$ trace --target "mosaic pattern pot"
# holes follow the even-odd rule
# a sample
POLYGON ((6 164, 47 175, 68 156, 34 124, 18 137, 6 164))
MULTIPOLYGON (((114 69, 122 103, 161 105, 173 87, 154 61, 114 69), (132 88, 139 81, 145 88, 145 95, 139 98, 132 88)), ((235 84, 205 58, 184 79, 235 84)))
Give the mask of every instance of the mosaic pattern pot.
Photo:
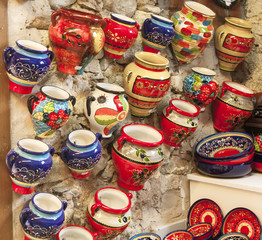
POLYGON ((52 13, 51 18, 52 23, 49 28, 49 34, 50 44, 52 47, 58 66, 58 70, 65 73, 74 75, 75 74, 82 74, 85 68, 104 46, 105 38, 104 32, 102 28, 105 23, 105 21, 99 16, 84 12, 72 9, 62 8, 52 13))
POLYGON ((181 11, 177 12, 173 15, 171 19, 174 23, 175 27, 175 35, 172 44, 173 51, 177 58, 180 63, 190 63, 194 59, 201 53, 203 52, 207 45, 213 37, 214 32, 213 23, 213 19, 215 18, 215 14, 212 10, 205 6, 197 2, 193 1, 186 1, 181 11))
POLYGON ((130 238, 130 240, 161 240, 161 237, 159 235, 152 233, 140 233, 142 234, 138 234, 130 238))
POLYGON ((14 92, 22 94, 30 94, 34 86, 40 82, 46 75, 50 69, 50 65, 54 57, 53 52, 49 50, 44 46, 36 42, 28 40, 23 40, 21 39, 16 41, 16 47, 9 47, 5 48, 3 54, 3 58, 9 80, 9 88, 14 92))

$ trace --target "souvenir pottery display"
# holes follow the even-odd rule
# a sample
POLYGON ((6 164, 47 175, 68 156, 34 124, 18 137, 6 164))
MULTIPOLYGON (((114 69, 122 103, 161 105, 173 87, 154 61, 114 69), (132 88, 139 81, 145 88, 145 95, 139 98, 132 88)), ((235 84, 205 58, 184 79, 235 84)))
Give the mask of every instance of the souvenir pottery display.
POLYGON ((135 42, 137 38, 139 29, 140 27, 138 23, 134 20, 126 16, 114 13, 111 14, 111 19, 106 18, 104 19, 107 23, 105 28, 104 30, 105 34, 105 38, 104 53, 107 56, 116 59, 120 59, 127 49, 129 49, 135 42))
POLYGON ((103 136, 99 133, 94 134, 94 133, 88 130, 75 130, 69 134, 66 141, 64 146, 61 151, 61 158, 69 168, 71 171, 72 176, 79 179, 88 177, 90 175, 91 171, 101 158, 102 151, 102 147, 100 142, 102 137, 103 136))
POLYGON ((100 239, 113 239, 120 234, 125 230, 130 222, 131 218, 131 210, 130 212, 132 193, 126 193, 119 189, 111 187, 100 188, 95 194, 96 195, 91 195, 88 200, 87 216, 88 220, 91 225, 100 235, 100 239))
POLYGON ((52 13, 51 18, 52 23, 49 28, 49 34, 50 44, 54 53, 58 66, 59 71, 69 74, 82 74, 85 68, 104 46, 105 38, 104 32, 102 28, 105 24, 105 22, 102 17, 85 12, 72 9, 62 8, 52 13))
POLYGON ((215 35, 215 42, 216 54, 219 61, 219 65, 220 69, 227 71, 234 71, 238 64, 244 60, 246 56, 250 53, 254 45, 254 38, 251 32, 252 24, 242 19, 237 18, 233 17, 225 17, 225 24, 217 28, 215 35))
POLYGON ((24 240, 38 240, 49 239, 57 234, 61 227, 65 219, 65 216, 64 212, 67 207, 67 202, 61 200, 57 197, 49 193, 36 193, 31 200, 26 203, 22 210, 20 214, 20 222, 22 226, 25 236, 24 240))
POLYGON ((53 52, 49 50, 43 45, 33 41, 20 39, 16 41, 16 47, 9 47, 5 48, 3 54, 3 58, 6 69, 7 74, 9 78, 9 88, 14 92, 21 94, 30 94, 34 86, 42 80, 46 75, 50 69, 50 65, 54 57, 53 52))
POLYGON ((175 33, 174 29, 174 25, 172 21, 168 19, 157 15, 153 14, 152 13, 151 18, 148 18, 144 21, 142 29, 142 34, 143 50, 147 52, 158 53, 169 45, 173 38, 175 33))
POLYGON ((92 92, 90 96, 87 97, 86 104, 85 109, 84 107, 85 114, 90 123, 90 127, 92 131, 101 133, 104 138, 108 138, 112 136, 112 134, 118 127, 120 122, 122 122, 127 116, 129 109, 128 103, 124 94, 125 92, 123 88, 117 85, 108 83, 97 83, 95 91, 92 92))
POLYGON ((213 228, 211 224, 209 223, 198 223, 193 225, 188 228, 187 227, 187 231, 191 232, 194 237, 194 240, 211 240, 213 236, 213 228))
POLYGON ((21 194, 29 194, 34 192, 35 188, 40 182, 41 180, 45 178, 51 169, 52 165, 52 157, 54 154, 54 148, 50 147, 46 144, 38 140, 32 139, 22 139, 17 142, 17 146, 15 150, 10 150, 6 157, 6 162, 10 177, 12 181, 12 186, 14 191, 21 194))
POLYGON ((112 152, 112 156, 116 170, 118 179, 117 181, 118 185, 128 190, 137 191, 143 189, 144 184, 147 180, 161 165, 164 158, 163 152, 163 148, 162 144, 164 139, 162 133, 156 129, 148 125, 137 123, 131 123, 133 124, 128 124, 122 127, 121 131, 121 135, 118 139, 113 145, 112 152))
POLYGON ((173 15, 171 19, 174 23, 175 27, 175 33, 173 41, 171 42, 172 44, 173 51, 177 58, 180 63, 189 63, 199 55, 199 54, 203 52, 207 45, 213 37, 214 31, 213 24, 213 20, 216 16, 214 12, 206 6, 194 1, 185 1, 184 5, 181 11, 177 12, 173 15))
POLYGON ((234 128, 239 126, 245 122, 251 115, 254 109, 254 105, 253 101, 254 93, 252 90, 241 84, 234 82, 226 81, 221 85, 223 86, 221 92, 220 96, 216 98, 216 99, 213 103, 212 111, 213 119, 213 127, 219 131, 232 131, 234 128))
POLYGON ((219 90, 219 86, 217 81, 215 77, 216 73, 213 71, 209 69, 201 67, 193 67, 192 70, 193 73, 188 75, 184 80, 183 83, 183 89, 185 97, 187 100, 200 107, 202 112, 204 111, 207 105, 208 105, 215 100, 219 90))
POLYGON ((138 234, 130 238, 130 240, 161 240, 161 237, 159 235, 152 233, 140 233, 142 234, 138 234))
POLYGON ((168 59, 160 55, 148 52, 137 52, 135 55, 135 62, 129 64, 125 67, 123 78, 125 91, 128 96, 128 101, 130 105, 131 114, 138 117, 146 117, 150 115, 156 106, 162 99, 165 95, 169 89, 170 85, 170 75, 166 68, 169 63, 168 59))
POLYGON ((69 93, 62 89, 58 87, 52 86, 43 86, 38 93, 29 97, 27 103, 30 114, 31 112, 35 132, 37 137, 44 138, 52 138, 54 133, 58 129, 67 122, 71 115, 72 115, 73 107, 76 101, 75 97, 70 95, 69 93))
POLYGON ((163 240, 174 240, 172 239, 179 240, 194 240, 194 238, 192 234, 192 233, 189 232, 184 230, 177 230, 179 231, 175 231, 171 232, 164 237, 163 240))
POLYGON ((182 141, 183 141, 195 131, 198 125, 199 108, 191 103, 181 99, 173 99, 169 101, 169 106, 162 111, 160 123, 161 125, 161 130, 163 131, 164 137, 164 143, 168 144, 168 145, 176 147, 180 146, 182 141))

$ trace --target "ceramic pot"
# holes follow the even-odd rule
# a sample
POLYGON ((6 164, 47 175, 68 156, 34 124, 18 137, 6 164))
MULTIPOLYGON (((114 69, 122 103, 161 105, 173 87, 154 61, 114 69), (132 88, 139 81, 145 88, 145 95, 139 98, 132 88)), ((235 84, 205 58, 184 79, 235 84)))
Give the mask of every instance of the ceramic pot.
POLYGON ((49 28, 49 34, 50 44, 52 47, 58 66, 59 71, 69 74, 82 74, 85 68, 104 46, 105 38, 104 32, 102 28, 105 23, 105 21, 99 16, 77 10, 62 8, 52 13, 51 18, 52 23, 49 28))
POLYGON ((52 157, 55 151, 53 147, 50 147, 46 144, 38 140, 32 139, 22 139, 17 142, 17 146, 15 150, 10 150, 6 157, 6 163, 12 183, 13 190, 18 193, 23 194, 29 194, 34 192, 35 188, 40 182, 40 181, 46 177, 51 169, 52 165, 52 157))
POLYGON ((194 240, 194 236, 189 232, 185 230, 179 230, 171 232, 164 237, 163 240, 194 240))
POLYGON ((91 94, 92 95, 87 97, 86 104, 84 111, 86 116, 89 121, 91 130, 94 132, 100 132, 104 138, 108 138, 112 136, 112 134, 118 127, 120 122, 121 122, 125 119, 127 115, 129 110, 129 106, 124 94, 124 89, 118 85, 106 83, 97 83, 96 88, 91 94))
POLYGON ((215 17, 215 13, 210 9, 204 5, 194 1, 185 1, 184 5, 181 11, 177 12, 173 15, 171 19, 174 23, 175 27, 175 33, 173 41, 171 42, 174 53, 181 64, 190 63, 194 59, 201 53, 203 52, 207 45, 213 37, 214 31, 213 24, 213 20, 215 17))
POLYGON ((120 59, 122 56, 126 51, 128 49, 134 44, 137 38, 139 29, 140 27, 138 23, 134 20, 130 18, 120 14, 112 13, 111 15, 111 19, 106 18, 104 19, 107 23, 107 24, 104 30, 105 34, 105 38, 104 53, 108 57, 116 59, 120 59))
POLYGON ((190 74, 184 79, 183 84, 183 89, 186 100, 187 100, 200 107, 201 112, 203 112, 208 105, 215 100, 219 90, 219 86, 217 81, 215 77, 216 73, 213 71, 209 69, 201 67, 193 67, 192 70, 192 74, 190 74))
POLYGON ((137 52, 135 55, 135 62, 129 64, 125 67, 123 78, 125 91, 128 96, 128 101, 130 105, 131 114, 135 116, 142 117, 146 117, 150 115, 156 106, 162 99, 165 95, 169 89, 170 85, 170 75, 166 68, 169 62, 166 58, 157 54, 146 52, 137 52))
POLYGON ((102 147, 100 142, 102 137, 103 136, 99 133, 94 134, 94 133, 88 130, 75 130, 69 134, 63 148, 62 149, 60 154, 61 158, 69 168, 73 177, 81 179, 89 176, 93 168, 97 164, 101 157, 102 151, 102 147))
POLYGON ((142 34, 143 50, 147 52, 158 53, 169 45, 173 38, 175 33, 173 21, 158 15, 152 14, 151 17, 146 19, 143 24, 142 30, 142 34))
POLYGON ((100 239, 112 239, 121 234, 123 230, 125 230, 130 222, 131 218, 131 203, 132 193, 126 193, 119 189, 111 187, 100 188, 95 194, 90 196, 88 200, 87 217, 89 222, 94 229, 100 233, 100 239))
POLYGON ((237 18, 233 17, 225 17, 225 24, 217 28, 215 35, 215 42, 216 54, 218 58, 219 64, 220 69, 227 71, 234 71, 238 64, 244 60, 246 56, 250 53, 254 45, 254 38, 251 32, 252 25, 248 22, 242 19, 237 18))
POLYGON ((9 88, 14 92, 21 94, 30 94, 34 86, 42 80, 46 75, 50 69, 50 65, 54 57, 53 52, 49 50, 44 46, 36 42, 28 40, 23 40, 21 39, 16 41, 16 47, 9 47, 5 48, 3 54, 3 58, 6 69, 7 74, 9 78, 9 88))
POLYGON ((161 115, 161 121, 160 119, 161 129, 164 134, 164 143, 168 144, 168 145, 176 147, 180 146, 182 141, 183 141, 193 133, 196 129, 198 125, 199 108, 191 103, 181 99, 171 99, 168 107, 164 109, 161 115))
POLYGON ((76 100, 74 96, 70 96, 70 94, 64 90, 58 87, 52 86, 43 86, 38 93, 29 97, 27 103, 28 109, 32 116, 33 123, 36 136, 43 138, 52 138, 56 130, 58 129, 66 123, 72 114, 74 104, 75 104, 76 100))
POLYGON ((213 104, 212 110, 213 120, 213 125, 216 130, 224 132, 227 131, 231 131, 235 128, 243 124, 251 115, 254 108, 253 97, 254 97, 254 93, 252 90, 241 84, 234 82, 224 81, 220 97, 217 97, 213 104))
POLYGON ((148 179, 161 165, 164 159, 163 148, 162 144, 164 139, 163 138, 163 133, 156 129, 148 125, 137 123, 131 123, 133 124, 128 124, 122 127, 121 131, 121 135, 116 142, 114 142, 112 150, 112 156, 116 170, 117 174, 117 181, 118 185, 128 190, 137 191, 143 189, 145 183, 148 179))
POLYGON ((192 233, 193 237, 194 235, 194 240, 211 240, 213 237, 213 228, 211 224, 209 223, 198 223, 191 226, 186 229, 188 232, 192 233))
POLYGON ((65 219, 64 211, 67 207, 67 202, 61 200, 57 197, 49 193, 36 193, 31 200, 26 203, 22 210, 20 214, 20 222, 22 226, 25 236, 24 240, 38 240, 49 239, 57 234, 61 227, 65 219))
POLYGON ((140 233, 142 234, 138 234, 130 238, 130 240, 161 240, 161 237, 159 235, 152 233, 140 233))

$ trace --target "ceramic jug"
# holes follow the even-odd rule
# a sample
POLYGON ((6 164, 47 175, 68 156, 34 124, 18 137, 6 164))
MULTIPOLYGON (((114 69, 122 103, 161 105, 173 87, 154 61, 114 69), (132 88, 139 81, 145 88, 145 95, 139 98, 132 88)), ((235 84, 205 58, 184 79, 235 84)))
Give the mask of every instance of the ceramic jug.
POLYGON ((119 189, 112 187, 105 187, 98 190, 95 194, 90 196, 88 200, 87 217, 89 222, 93 228, 99 233, 100 237, 99 239, 113 239, 120 234, 126 229, 129 224, 131 220, 131 203, 132 193, 126 193, 119 189))
POLYGON ((216 98, 216 99, 213 103, 212 111, 213 115, 213 125, 215 129, 222 132, 227 131, 231 131, 235 128, 243 124, 251 115, 254 108, 254 101, 253 103, 254 92, 250 89, 243 85, 235 82, 225 81, 222 88, 220 96, 216 98))
POLYGON ((66 123, 72 114, 74 105, 76 101, 75 97, 70 95, 68 92, 58 87, 52 86, 43 86, 37 94, 31 95, 28 99, 27 104, 29 111, 32 116, 33 123, 36 136, 42 138, 52 138, 57 129, 58 129, 66 123))
POLYGON ((32 139, 22 139, 17 142, 17 148, 9 151, 6 157, 6 163, 12 183, 13 190, 18 193, 23 194, 29 194, 34 192, 35 188, 40 182, 43 179, 47 176, 51 169, 52 165, 52 156, 54 155, 55 151, 53 147, 50 147, 46 144, 38 140, 32 139))
POLYGON ((100 142, 103 136, 99 133, 94 134, 94 133, 88 130, 76 130, 71 132, 68 136, 63 148, 62 149, 60 154, 61 158, 69 168, 73 177, 81 179, 89 176, 93 168, 97 164, 101 157, 102 151, 102 147, 100 142))
POLYGON ((24 240, 38 240, 49 239, 57 234, 61 227, 65 219, 65 215, 64 212, 67 207, 67 201, 62 201, 54 195, 49 193, 42 193, 42 192, 34 195, 31 200, 26 203, 23 208, 20 214, 20 222, 24 232, 25 236, 24 240))
POLYGON ((212 39, 214 34, 213 21, 216 15, 213 11, 204 5, 194 1, 185 1, 182 10, 174 14, 171 19, 174 23, 175 27, 175 33, 173 41, 171 42, 174 53, 178 60, 180 64, 189 63, 203 52, 207 45, 212 39))
POLYGON ((153 111, 156 106, 162 99, 168 91, 170 86, 170 74, 167 69, 169 62, 166 58, 158 54, 147 52, 137 52, 135 55, 135 61, 127 65, 124 71, 123 78, 125 91, 128 96, 128 101, 130 105, 130 110, 132 115, 139 117, 146 117, 150 115, 153 111))
POLYGON ((161 126, 161 130, 163 131, 164 135, 164 143, 168 144, 168 145, 176 147, 180 146, 182 141, 183 141, 193 133, 196 129, 198 125, 199 108, 187 101, 180 99, 173 99, 169 101, 169 106, 165 108, 162 113, 160 122, 161 126))
POLYGON ((85 68, 104 46, 105 38, 104 32, 102 28, 105 24, 105 21, 100 16, 72 9, 62 8, 52 13, 51 18, 52 23, 49 28, 49 34, 50 44, 53 50, 58 66, 59 71, 69 74, 82 74, 85 68))
POLYGON ((139 29, 140 27, 138 23, 134 20, 133 19, 126 16, 120 14, 112 13, 111 15, 111 19, 106 18, 104 19, 107 23, 105 28, 104 30, 105 34, 105 38, 104 53, 107 56, 116 59, 120 59, 125 52, 134 44, 137 38, 139 29))
POLYGON ((128 190, 137 191, 143 189, 145 183, 149 178, 161 165, 164 159, 163 148, 162 144, 164 139, 162 132, 148 125, 137 123, 131 123, 133 124, 128 124, 122 127, 121 132, 121 136, 114 143, 112 149, 112 156, 116 170, 117 174, 117 182, 119 186, 128 190))
POLYGON ((3 58, 6 69, 7 74, 9 78, 9 88, 14 92, 21 94, 30 94, 34 86, 40 82, 46 75, 50 69, 50 65, 52 61, 54 56, 52 51, 48 50, 45 46, 36 42, 29 40, 20 39, 16 41, 16 47, 9 47, 5 48, 3 54, 3 58))
POLYGON ((91 130, 96 133, 98 132, 101 133, 104 138, 108 138, 112 136, 112 134, 118 127, 120 123, 125 119, 127 115, 129 110, 129 106, 124 93, 124 89, 116 84, 104 83, 97 83, 96 88, 91 94, 91 96, 87 96, 86 105, 84 109, 86 117, 89 121, 91 130))

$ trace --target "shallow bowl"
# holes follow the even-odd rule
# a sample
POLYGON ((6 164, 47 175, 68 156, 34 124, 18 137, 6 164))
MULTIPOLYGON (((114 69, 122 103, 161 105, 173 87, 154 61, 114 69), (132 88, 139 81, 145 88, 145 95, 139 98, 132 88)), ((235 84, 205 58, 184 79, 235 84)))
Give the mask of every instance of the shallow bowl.
POLYGON ((191 232, 193 234, 194 238, 194 240, 206 240, 210 239, 213 235, 213 229, 211 224, 209 223, 197 223, 199 224, 195 224, 187 228, 187 231, 191 232))
POLYGON ((161 240, 161 237, 159 235, 152 233, 142 233, 138 234, 130 238, 130 240, 161 240))

